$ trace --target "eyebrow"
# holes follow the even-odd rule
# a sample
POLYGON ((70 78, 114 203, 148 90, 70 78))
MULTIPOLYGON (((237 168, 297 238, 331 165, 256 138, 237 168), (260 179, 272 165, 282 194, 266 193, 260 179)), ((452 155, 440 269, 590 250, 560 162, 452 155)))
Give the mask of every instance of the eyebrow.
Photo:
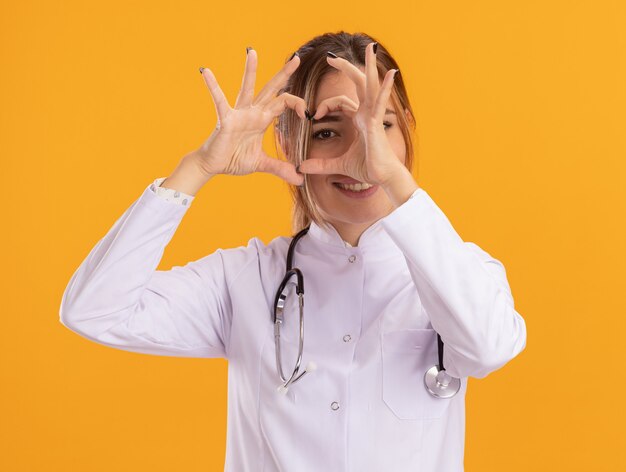
MULTIPOLYGON (((334 111, 326 115, 319 119, 313 119, 311 124, 319 124, 329 122, 339 122, 344 120, 343 115, 338 115, 339 111, 334 111)), ((386 109, 386 114, 391 114, 395 115, 397 113, 391 109, 386 109)))

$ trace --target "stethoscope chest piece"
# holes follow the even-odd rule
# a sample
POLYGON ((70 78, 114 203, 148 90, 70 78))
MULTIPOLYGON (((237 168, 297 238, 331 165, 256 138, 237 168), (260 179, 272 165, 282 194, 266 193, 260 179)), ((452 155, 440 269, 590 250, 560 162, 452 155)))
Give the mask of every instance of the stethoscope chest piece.
POLYGON ((445 370, 439 370, 438 366, 434 365, 425 373, 424 380, 427 389, 432 396, 439 398, 452 398, 460 389, 461 383, 459 378, 450 376, 445 370))

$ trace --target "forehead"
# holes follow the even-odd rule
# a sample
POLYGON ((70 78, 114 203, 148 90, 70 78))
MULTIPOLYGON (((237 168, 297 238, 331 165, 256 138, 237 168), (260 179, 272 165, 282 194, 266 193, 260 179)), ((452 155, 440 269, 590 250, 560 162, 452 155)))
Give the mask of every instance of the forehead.
MULTIPOLYGON (((315 108, 322 101, 328 98, 339 95, 345 95, 357 104, 359 103, 356 85, 344 72, 338 70, 326 73, 322 78, 318 86, 315 102, 315 108)), ((360 67, 360 71, 364 71, 364 68, 360 67)))

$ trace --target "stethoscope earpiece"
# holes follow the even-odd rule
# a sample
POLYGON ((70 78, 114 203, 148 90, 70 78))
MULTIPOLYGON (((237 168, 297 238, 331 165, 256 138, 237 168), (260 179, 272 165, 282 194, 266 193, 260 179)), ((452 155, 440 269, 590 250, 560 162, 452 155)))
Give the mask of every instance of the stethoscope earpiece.
MULTIPOLYGON (((317 364, 313 361, 309 361, 306 366, 304 372, 299 376, 294 379, 287 382, 278 386, 277 392, 283 395, 286 395, 290 384, 301 378, 304 374, 315 371, 317 368, 317 364)), ((294 371, 294 376, 297 372, 297 368, 295 373, 294 371)))

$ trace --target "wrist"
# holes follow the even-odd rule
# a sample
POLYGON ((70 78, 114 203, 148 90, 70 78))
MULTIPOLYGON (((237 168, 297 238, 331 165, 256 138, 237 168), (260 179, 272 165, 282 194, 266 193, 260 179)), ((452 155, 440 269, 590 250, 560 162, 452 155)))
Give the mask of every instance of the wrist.
POLYGON ((204 165, 205 160, 202 155, 200 150, 194 150, 183 157, 183 159, 187 164, 190 168, 194 168, 204 176, 207 180, 218 174, 211 173, 207 171, 204 165))
POLYGON ((385 182, 380 186, 384 189, 393 205, 395 209, 410 199, 409 198, 419 187, 410 170, 400 163, 396 172, 385 182))
POLYGON ((201 163, 196 154, 190 153, 182 158, 178 165, 172 173, 166 180, 162 182, 161 186, 179 191, 190 195, 195 196, 202 186, 215 175, 205 172, 202 168, 201 163))

